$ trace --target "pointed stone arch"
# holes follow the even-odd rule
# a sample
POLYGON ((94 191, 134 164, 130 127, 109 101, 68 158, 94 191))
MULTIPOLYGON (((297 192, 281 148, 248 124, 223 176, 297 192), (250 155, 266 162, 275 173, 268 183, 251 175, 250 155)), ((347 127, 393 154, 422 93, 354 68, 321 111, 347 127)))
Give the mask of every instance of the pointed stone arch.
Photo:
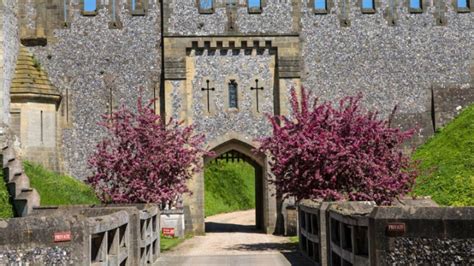
MULTIPOLYGON (((273 187, 268 181, 269 176, 267 159, 265 155, 253 152, 258 145, 248 137, 232 133, 228 133, 213 141, 208 142, 208 150, 214 152, 214 156, 202 158, 204 167, 217 157, 228 152, 236 152, 242 155, 243 159, 248 163, 253 166, 255 170, 256 188, 256 228, 266 233, 274 233, 277 216, 276 213, 276 200, 273 187)), ((205 233, 204 200, 204 175, 202 172, 194 176, 189 185, 193 194, 185 198, 185 207, 186 231, 201 234, 205 233)))

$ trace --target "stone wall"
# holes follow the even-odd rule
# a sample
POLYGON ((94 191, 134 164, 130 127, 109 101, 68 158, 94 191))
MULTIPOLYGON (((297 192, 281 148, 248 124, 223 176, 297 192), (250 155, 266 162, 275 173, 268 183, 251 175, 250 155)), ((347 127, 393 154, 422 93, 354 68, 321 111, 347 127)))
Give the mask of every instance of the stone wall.
POLYGON ((439 264, 444 265, 448 264, 465 265, 472 264, 472 247, 474 239, 474 208, 470 207, 455 208, 451 207, 439 207, 429 199, 414 200, 410 199, 403 199, 399 202, 395 202, 393 206, 376 206, 374 202, 324 202, 302 201, 299 205, 299 231, 300 247, 304 254, 314 261, 318 265, 386 265, 399 264, 406 265, 439 264))
MULTIPOLYGON (((472 13, 457 13, 450 2, 435 0, 426 1, 424 13, 410 14, 405 1, 377 1, 374 14, 362 14, 359 1, 328 0, 329 12, 324 15, 315 14, 311 6, 313 0, 263 0, 261 12, 250 14, 245 0, 234 1, 214 0, 214 10, 208 14, 200 11, 196 0, 163 0, 163 24, 166 58, 161 58, 161 23, 159 2, 154 0, 143 1, 146 12, 139 14, 131 12, 129 0, 117 0, 113 14, 112 1, 99 1, 98 11, 86 14, 81 11, 83 1, 75 0, 66 2, 59 0, 20 0, 19 14, 22 42, 30 47, 55 86, 61 91, 63 97, 59 112, 58 150, 63 161, 60 168, 81 180, 88 175, 86 159, 104 132, 97 124, 101 115, 122 102, 133 107, 138 94, 148 98, 160 95, 158 91, 162 62, 165 66, 165 82, 161 109, 168 115, 194 122, 199 131, 207 133, 209 142, 229 132, 238 131, 241 137, 253 138, 270 134, 270 129, 263 116, 250 109, 255 107, 255 96, 248 90, 257 75, 265 88, 260 97, 261 112, 287 114, 289 89, 302 83, 319 98, 332 100, 363 92, 367 108, 379 110, 384 118, 398 105, 393 125, 405 128, 419 126, 418 136, 423 139, 434 131, 432 88, 446 87, 469 91, 473 84, 473 52, 474 34, 472 13), (227 80, 232 76, 239 79, 241 109, 237 112, 225 109, 227 80), (202 112, 205 101, 201 88, 208 77, 217 89, 211 94, 214 111, 209 114, 202 112), (268 43, 275 50, 276 56, 257 52, 268 43), (198 48, 192 56, 187 54, 192 47, 198 48), (192 87, 192 99, 187 98, 192 87)), ((441 95, 454 96, 460 91, 450 90, 441 95)), ((14 68, 14 52, 6 66, 14 68)), ((442 117, 452 117, 451 110, 442 117)), ((10 50, 16 50, 12 41, 10 50)), ((10 0, 4 3, 16 3, 10 0)))
MULTIPOLYGON (((207 142, 211 142, 228 133, 235 132, 252 140, 267 135, 270 131, 270 126, 264 114, 273 112, 273 84, 274 76, 275 56, 268 50, 261 51, 261 55, 248 54, 243 50, 228 50, 211 54, 207 51, 194 57, 195 63, 195 73, 192 83, 193 88, 199 88, 193 90, 193 97, 192 114, 189 114, 192 118, 197 131, 206 134, 207 142), (238 109, 230 110, 228 104, 228 85, 232 78, 238 85, 238 109), (210 94, 211 113, 207 112, 207 94, 198 89, 208 85, 204 82, 208 79, 212 81, 211 86, 215 88, 210 94), (259 92, 259 113, 256 109, 256 92, 249 89, 256 86, 255 78, 260 80, 258 86, 265 88, 259 92)), ((183 97, 180 94, 176 100, 183 97)))
POLYGON ((226 1, 228 0, 215 0, 213 11, 209 13, 200 13, 197 0, 164 0, 165 35, 174 36, 178 35, 191 36, 216 35, 231 35, 252 34, 256 35, 271 34, 286 34, 297 33, 298 19, 297 15, 298 7, 298 1, 290 0, 270 0, 262 1, 263 6, 260 13, 253 14, 249 13, 246 0, 226 1))
POLYGON ((49 75, 52 82, 61 92, 63 97, 60 113, 63 121, 61 125, 63 130, 58 142, 64 158, 65 171, 78 178, 83 179, 89 174, 86 161, 103 133, 103 129, 97 125, 102 115, 110 110, 110 104, 114 109, 123 103, 131 107, 135 107, 137 98, 140 94, 145 100, 155 96, 160 78, 160 12, 159 5, 154 1, 149 1, 144 16, 135 16, 131 14, 126 0, 117 1, 115 24, 112 15, 111 7, 107 5, 100 5, 97 13, 90 16, 84 16, 81 11, 81 1, 71 1, 68 11, 67 26, 47 31, 54 33, 54 38, 49 38, 46 46, 35 46, 31 49, 49 75))
POLYGON ((29 217, 0 220, 0 265, 97 265, 149 265, 155 263, 159 256, 160 250, 159 218, 160 214, 157 206, 150 204, 134 205, 82 206, 47 207, 37 208, 29 217))
POLYGON ((15 69, 17 55, 19 47, 19 29, 17 13, 17 0, 5 0, 0 3, 0 121, 3 123, 9 123, 10 104, 10 97, 9 90, 15 69))
POLYGON ((384 118, 398 105, 399 121, 406 120, 403 124, 413 126, 417 123, 425 130, 424 135, 430 135, 429 129, 431 122, 431 88, 442 84, 460 88, 468 88, 473 81, 472 70, 472 51, 474 47, 474 16, 470 13, 456 13, 450 1, 426 1, 427 7, 423 14, 410 14, 406 5, 407 1, 376 1, 376 10, 374 14, 362 14, 359 1, 328 0, 329 12, 324 15, 315 14, 310 5, 310 1, 306 0, 302 7, 301 32, 303 50, 302 55, 303 60, 302 83, 317 96, 326 100, 332 100, 362 92, 365 97, 365 102, 368 108, 378 110, 384 118), (346 3, 346 11, 340 7, 346 3))
POLYGON ((394 249, 386 255, 386 263, 391 265, 396 264, 407 264, 416 265, 433 263, 433 258, 436 258, 436 262, 442 264, 455 264, 460 265, 469 264, 473 262, 472 260, 466 259, 466 254, 472 254, 472 248, 474 245, 474 239, 451 239, 429 238, 396 238, 393 243, 394 249))

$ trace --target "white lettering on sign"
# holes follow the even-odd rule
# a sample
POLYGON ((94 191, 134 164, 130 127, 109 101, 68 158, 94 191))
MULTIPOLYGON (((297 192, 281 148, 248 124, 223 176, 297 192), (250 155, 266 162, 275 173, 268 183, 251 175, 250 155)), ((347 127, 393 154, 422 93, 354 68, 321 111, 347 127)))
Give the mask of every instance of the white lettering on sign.
POLYGON ((65 232, 55 232, 54 235, 54 242, 66 242, 71 241, 72 237, 71 236, 71 232, 69 231, 65 232))

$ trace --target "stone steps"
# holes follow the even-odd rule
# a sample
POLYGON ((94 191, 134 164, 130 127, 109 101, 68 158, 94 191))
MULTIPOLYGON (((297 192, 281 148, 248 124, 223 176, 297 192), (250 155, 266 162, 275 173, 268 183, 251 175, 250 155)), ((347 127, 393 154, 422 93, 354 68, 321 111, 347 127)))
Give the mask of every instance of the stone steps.
POLYGON ((40 197, 38 193, 35 189, 30 187, 30 181, 23 168, 22 162, 16 155, 16 153, 12 145, 8 145, 2 149, 4 181, 7 185, 8 190, 12 200, 12 202, 16 215, 21 217, 26 216, 32 212, 34 207, 40 207, 40 197))

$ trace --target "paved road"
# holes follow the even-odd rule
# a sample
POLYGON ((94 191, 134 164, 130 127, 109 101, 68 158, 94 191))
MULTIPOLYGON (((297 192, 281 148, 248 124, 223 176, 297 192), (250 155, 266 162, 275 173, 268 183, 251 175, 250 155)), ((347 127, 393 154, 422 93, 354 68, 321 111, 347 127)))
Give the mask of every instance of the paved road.
POLYGON ((296 246, 290 243, 286 237, 263 234, 255 230, 254 226, 255 222, 255 210, 250 210, 213 216, 206 219, 206 236, 197 236, 186 241, 171 251, 163 254, 159 260, 157 265, 194 265, 198 266, 211 265, 268 265, 272 266, 289 265, 312 265, 296 251, 296 246))

